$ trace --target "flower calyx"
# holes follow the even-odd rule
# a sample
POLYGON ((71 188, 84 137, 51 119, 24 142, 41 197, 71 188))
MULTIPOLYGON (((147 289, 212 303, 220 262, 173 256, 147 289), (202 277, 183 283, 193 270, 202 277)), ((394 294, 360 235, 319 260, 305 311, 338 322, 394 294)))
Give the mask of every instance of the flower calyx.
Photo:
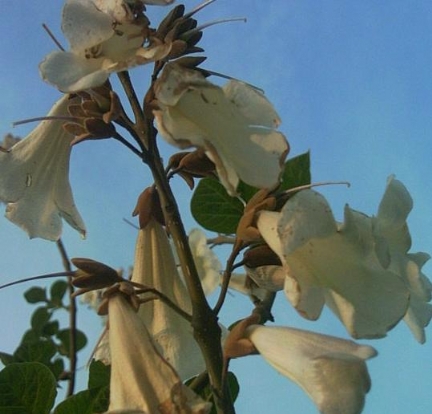
POLYGON ((191 190, 194 188, 194 178, 212 177, 216 177, 216 171, 215 164, 210 160, 202 149, 190 152, 180 152, 173 155, 169 161, 169 166, 171 170, 171 174, 177 174, 184 179, 191 190))
POLYGON ((69 105, 68 110, 69 114, 73 117, 73 121, 64 124, 64 129, 75 136, 71 143, 73 145, 86 140, 106 139, 115 136, 116 130, 112 122, 120 117, 122 112, 122 108, 120 100, 117 94, 111 90, 99 88, 99 90, 91 94, 86 92, 79 94, 81 101, 69 105))
POLYGON ((244 242, 255 242, 261 240, 261 236, 256 223, 257 223, 258 213, 263 210, 272 211, 276 208, 277 200, 275 196, 267 189, 261 189, 249 200, 245 207, 243 216, 241 218, 237 227, 236 234, 238 239, 244 242))
POLYGON ((131 216, 138 216, 139 220, 139 228, 144 229, 153 217, 159 224, 165 225, 165 220, 162 208, 160 202, 160 198, 157 189, 153 186, 147 188, 142 192, 138 198, 136 206, 131 216))
POLYGON ((73 277, 72 282, 73 286, 80 288, 75 292, 74 296, 77 296, 83 293, 93 290, 106 288, 124 280, 118 273, 116 270, 102 263, 86 258, 74 258, 70 260, 77 268, 73 277))
POLYGON ((249 268, 255 268, 268 265, 282 266, 281 260, 275 252, 266 244, 259 245, 254 245, 244 252, 243 259, 243 264, 249 268))
POLYGON ((252 342, 247 338, 246 334, 246 330, 249 326, 258 324, 260 320, 259 315, 253 314, 248 317, 237 322, 234 326, 230 331, 225 341, 223 350, 224 358, 228 360, 230 359, 251 355, 257 354, 258 352, 252 342))
POLYGON ((130 282, 131 281, 123 280, 122 281, 108 288, 103 292, 102 299, 97 311, 97 314, 101 316, 108 315, 109 301, 114 295, 122 295, 136 312, 138 312, 141 302, 133 286, 130 282))
POLYGON ((168 15, 164 18, 157 29, 154 34, 155 37, 164 43, 171 44, 171 49, 165 58, 166 61, 178 58, 185 55, 198 52, 203 52, 202 48, 196 46, 202 36, 202 31, 196 30, 197 25, 197 21, 192 18, 192 14, 190 13, 185 14, 185 9, 184 5, 178 5, 172 9, 168 15))

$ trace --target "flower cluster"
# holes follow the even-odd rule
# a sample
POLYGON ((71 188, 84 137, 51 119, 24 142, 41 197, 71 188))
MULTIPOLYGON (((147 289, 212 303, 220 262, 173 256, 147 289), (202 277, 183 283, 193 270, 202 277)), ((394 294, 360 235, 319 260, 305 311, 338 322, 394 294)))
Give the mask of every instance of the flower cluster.
POLYGON ((183 6, 175 7, 155 30, 146 15, 146 5, 168 5, 173 0, 66 0, 61 25, 71 49, 51 52, 39 66, 42 78, 64 93, 41 123, 22 141, 9 137, 0 148, 0 201, 6 203, 6 217, 26 231, 31 238, 60 239, 63 218, 84 237, 87 229, 76 207, 68 178, 71 146, 86 139, 116 138, 150 167, 156 182, 142 193, 133 214, 140 217, 133 270, 130 281, 105 264, 88 259, 72 259, 76 268, 71 284, 79 289, 70 297, 98 289, 99 314, 108 314, 102 360, 111 366, 109 413, 204 414, 215 408, 183 383, 194 376, 197 390, 206 376, 219 413, 223 398, 228 398, 225 383, 229 359, 259 354, 278 371, 298 384, 310 396, 322 414, 357 414, 362 411, 371 382, 365 362, 377 354, 374 348, 351 341, 288 327, 266 326, 265 321, 272 320, 271 307, 276 293, 281 290, 298 313, 311 321, 319 318, 325 305, 333 311, 353 338, 370 339, 383 337, 403 319, 419 343, 425 342, 425 328, 432 318, 432 282, 421 272, 430 255, 410 252, 411 238, 406 220, 414 204, 405 186, 391 175, 376 215, 371 217, 345 206, 343 223, 337 222, 326 199, 315 190, 284 187, 285 163, 290 147, 279 127, 281 122, 275 108, 259 89, 234 79, 221 88, 207 79, 211 72, 197 67, 205 60, 183 56, 203 49, 196 46, 202 34, 192 15, 211 1, 186 14, 183 6), (195 228, 187 240, 169 182, 178 173, 193 190, 195 179, 205 178, 218 184, 224 200, 235 200, 240 211, 232 251, 221 282, 222 267, 202 231, 195 228), (136 119, 131 120, 108 79, 110 74, 153 62, 153 80, 141 107, 129 78, 123 83, 136 119), (249 295, 255 307, 251 316, 234 325, 228 336, 218 320, 228 285, 249 295), (165 168, 157 148, 156 132, 176 148, 197 150, 173 155, 165 168), (215 291, 221 283, 221 293, 213 309, 205 297, 215 291), (170 240, 174 238, 184 270, 192 270, 188 275, 181 272, 170 240), (134 145, 117 133, 114 123, 131 133, 134 145), (233 270, 245 265, 246 275, 232 275, 233 270), (234 261, 243 249, 245 254, 241 263, 234 261))
MULTIPOLYGON (((133 9, 131 2, 120 0, 103 1, 99 0, 66 0, 63 12, 62 29, 70 44, 71 51, 56 51, 49 54, 40 65, 40 72, 43 79, 64 92, 75 92, 102 85, 108 78, 111 73, 121 71, 131 67, 160 60, 170 52, 170 44, 165 44, 152 37, 148 20, 142 11, 133 9)), ((152 3, 165 4, 169 2, 158 1, 152 3)))
POLYGON ((264 211, 259 213, 257 226, 264 239, 281 260, 282 267, 267 267, 260 272, 253 271, 249 274, 259 286, 271 286, 275 290, 283 289, 289 301, 303 317, 314 320, 319 317, 324 304, 330 307, 354 338, 373 338, 382 337, 404 317, 418 340, 424 343, 424 328, 432 318, 432 305, 428 303, 431 299, 432 285, 420 270, 429 257, 426 253, 408 254, 411 243, 406 218, 412 207, 412 201, 408 192, 401 182, 390 177, 387 187, 376 217, 369 217, 346 206, 344 223, 337 223, 325 198, 320 194, 311 190, 301 191, 288 200, 279 212, 264 211))

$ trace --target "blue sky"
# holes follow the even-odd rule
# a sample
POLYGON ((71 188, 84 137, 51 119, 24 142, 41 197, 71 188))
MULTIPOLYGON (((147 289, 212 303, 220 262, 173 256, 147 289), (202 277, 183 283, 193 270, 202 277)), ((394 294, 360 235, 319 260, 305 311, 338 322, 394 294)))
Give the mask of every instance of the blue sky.
MULTIPOLYGON (((408 220, 413 240, 412 251, 432 252, 431 215, 432 103, 432 5, 430 1, 353 2, 330 0, 324 2, 277 0, 218 0, 199 14, 200 23, 223 17, 247 17, 247 23, 230 23, 206 29, 202 44, 208 57, 206 68, 242 79, 263 89, 278 110, 283 122, 281 129, 289 138, 292 156, 311 150, 313 181, 344 180, 351 182, 351 187, 336 186, 319 189, 329 200, 337 217, 341 220, 344 203, 369 215, 376 212, 389 175, 394 174, 407 186, 414 200, 414 208, 408 220)), ((83 242, 76 233, 65 226, 64 241, 71 257, 89 257, 117 267, 127 267, 132 264, 136 230, 124 223, 122 217, 129 217, 139 192, 150 183, 148 171, 130 154, 114 141, 80 143, 73 151, 70 176, 76 202, 88 228, 88 238, 83 242)), ((37 65, 55 46, 40 26, 45 22, 65 45, 60 29, 61 1, 18 3, 0 0, 2 19, 0 43, 2 62, 0 69, 0 133, 26 134, 33 126, 11 127, 12 121, 45 114, 61 94, 39 79, 37 65)), ((368 396, 364 412, 369 414, 382 412, 427 414, 431 413, 430 392, 432 385, 432 341, 422 345, 417 344, 405 325, 401 324, 389 333, 386 339, 365 342, 375 347, 380 354, 368 364, 372 380, 372 389, 368 396)), ((242 387, 238 408, 238 413, 308 414, 317 412, 312 403, 297 386, 278 374, 258 357, 233 361, 232 367, 239 377, 242 387)), ((0 276, 2 282, 61 269, 61 262, 54 244, 43 240, 29 240, 23 232, 4 219, 0 219, 0 276)), ((13 351, 26 327, 33 308, 25 306, 22 294, 28 286, 18 286, 0 293, 0 327, 4 333, 0 345, 1 351, 13 351)), ((274 311, 278 323, 348 338, 340 323, 328 312, 317 322, 303 321, 281 296, 274 311)), ((228 297, 228 309, 222 313, 222 322, 227 324, 246 315, 249 309, 248 302, 236 295, 228 297)), ((96 317, 85 309, 79 312, 79 321, 94 341, 101 326, 96 317)), ((183 204, 188 228, 194 226, 187 211, 189 195, 184 185, 177 181, 176 189, 183 204)), ((144 91, 149 74, 148 68, 137 68, 133 72, 138 90, 144 91)), ((156 24, 168 8, 149 7, 149 18, 156 24)), ((166 158, 175 150, 163 144, 163 153, 166 158)), ((432 263, 424 266, 425 274, 432 274, 432 263)), ((185 0, 186 7, 192 8, 197 2, 185 0)), ((80 366, 84 367, 87 358, 84 354, 80 359, 80 366)), ((85 372, 83 367, 79 374, 84 382, 85 372)))

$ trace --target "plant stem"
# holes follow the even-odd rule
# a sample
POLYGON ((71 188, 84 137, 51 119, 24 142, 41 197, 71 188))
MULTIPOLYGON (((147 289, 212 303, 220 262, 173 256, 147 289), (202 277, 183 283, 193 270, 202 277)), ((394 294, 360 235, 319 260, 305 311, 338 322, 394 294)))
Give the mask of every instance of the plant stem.
MULTIPOLYGON (((70 327, 69 334, 69 341, 70 345, 69 354, 69 382, 67 392, 67 396, 74 395, 77 360, 76 331, 76 325, 77 311, 76 300, 74 296, 74 288, 72 284, 72 276, 68 276, 69 305, 69 323, 70 327)), ((57 242, 57 246, 59 250, 64 268, 67 272, 71 272, 72 270, 68 256, 62 240, 60 238, 57 242)))
POLYGON ((243 247, 243 243, 237 239, 233 247, 232 251, 227 261, 226 268, 224 273, 221 287, 221 291, 217 302, 214 308, 215 315, 217 315, 222 307, 226 297, 233 268, 234 262, 243 247))
POLYGON ((140 138, 144 146, 148 149, 149 155, 147 161, 153 175, 164 213, 167 227, 173 239, 180 261, 183 274, 192 305, 192 312, 191 325, 193 329, 195 339, 200 347, 205 361, 213 392, 217 414, 235 414, 228 388, 223 380, 223 356, 221 344, 221 330, 219 326, 217 316, 210 307, 205 297, 192 255, 177 203, 169 183, 156 142, 156 136, 157 132, 153 125, 154 120, 149 105, 154 98, 152 83, 144 101, 144 109, 140 107, 127 72, 121 72, 119 76, 136 118, 136 133, 140 138))
MULTIPOLYGON (((152 145, 153 154, 149 159, 149 163, 161 201, 162 207, 165 213, 166 224, 173 239, 180 261, 184 277, 191 301, 192 307, 192 319, 191 324, 194 330, 194 336, 202 351, 214 393, 217 414, 231 414, 235 412, 228 389, 223 380, 223 357, 220 343, 221 337, 221 330, 218 324, 218 318, 209 306, 204 294, 199 276, 197 272, 189 245, 187 235, 184 228, 176 201, 171 189, 156 145, 152 145)), ((149 124, 148 131, 153 130, 153 125, 149 124)))

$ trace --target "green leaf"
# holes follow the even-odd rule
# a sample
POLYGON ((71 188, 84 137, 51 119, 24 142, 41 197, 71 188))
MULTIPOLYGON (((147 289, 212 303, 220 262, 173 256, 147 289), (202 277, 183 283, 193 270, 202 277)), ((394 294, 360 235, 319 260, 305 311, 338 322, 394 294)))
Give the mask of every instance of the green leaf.
POLYGON ((89 389, 94 388, 105 386, 109 386, 110 382, 110 372, 111 370, 109 365, 106 365, 100 361, 92 360, 89 369, 89 374, 88 387, 89 389))
MULTIPOLYGON (((69 356, 70 350, 70 329, 69 328, 58 331, 57 336, 61 343, 59 347, 59 351, 62 355, 69 356)), ((83 332, 79 330, 75 330, 76 346, 76 350, 77 352, 83 348, 84 348, 87 343, 87 337, 83 332)))
POLYGON ((311 183, 310 162, 310 153, 309 151, 286 161, 285 167, 282 178, 281 190, 286 190, 301 186, 306 185, 311 183))
POLYGON ((238 381, 234 373, 229 371, 227 377, 228 385, 232 399, 233 402, 235 402, 239 394, 240 388, 238 381))
POLYGON ((83 414, 92 414, 95 412, 105 412, 108 410, 109 402, 110 366, 106 366, 100 361, 93 360, 89 369, 89 375, 88 390, 80 392, 64 401, 55 409, 54 414, 74 414, 78 413, 83 414))
POLYGON ((54 411, 54 414, 92 414, 95 412, 105 412, 108 408, 108 403, 101 411, 99 408, 99 402, 101 399, 105 399, 106 390, 105 387, 100 387, 89 390, 82 391, 68 398, 57 406, 54 411))
POLYGON ((68 288, 68 284, 66 281, 62 280, 58 280, 52 284, 51 289, 50 287, 51 304, 55 306, 56 307, 62 307, 62 300, 68 288))
POLYGON ((246 202, 248 202, 259 190, 260 189, 254 187, 247 184, 242 181, 240 181, 237 190, 241 198, 246 202))
POLYGON ((10 354, 2 352, 0 352, 0 360, 5 366, 11 364, 11 363, 16 362, 14 356, 10 354))
POLYGON ((45 365, 50 366, 51 364, 51 360, 57 352, 57 348, 53 341, 49 339, 42 339, 42 338, 37 341, 32 341, 22 342, 16 350, 14 354, 14 357, 17 362, 39 362, 45 365))
POLYGON ((57 393, 56 388, 56 381, 50 370, 42 364, 34 362, 28 363, 19 363, 11 364, 4 368, 0 373, 0 412, 3 414, 49 414, 54 402, 57 393))
POLYGON ((47 336, 52 336, 56 334, 59 330, 59 321, 56 320, 46 323, 42 330, 42 335, 47 336))
POLYGON ((224 234, 230 234, 235 233, 239 221, 243 213, 244 207, 241 201, 234 197, 229 196, 225 188, 217 180, 210 178, 204 178, 199 183, 192 197, 191 204, 191 211, 194 218, 201 226, 208 230, 224 234))
POLYGON ((57 379, 61 377, 61 375, 65 370, 64 362, 63 359, 59 358, 57 358, 48 366, 53 373, 55 377, 57 379))
POLYGON ((28 329, 23 335, 22 340, 21 338, 21 343, 27 342, 31 342, 38 341, 41 339, 41 333, 32 329, 28 329))
POLYGON ((41 333, 44 327, 48 322, 51 317, 51 313, 49 312, 48 308, 44 307, 40 307, 36 309, 32 315, 31 320, 31 326, 33 330, 39 333, 41 333))
MULTIPOLYGON (((207 401, 211 401, 213 393, 212 389, 207 376, 206 380, 201 378, 198 382, 195 387, 191 387, 195 393, 197 393, 203 399, 207 401)), ((227 382, 233 404, 235 402, 238 396, 240 388, 238 381, 236 377, 233 373, 229 371, 227 375, 227 382)), ((185 385, 189 386, 193 385, 195 381, 198 377, 193 377, 185 382, 185 385)), ((216 407, 214 403, 209 414, 217 414, 216 407)))
POLYGON ((38 287, 32 287, 24 293, 24 296, 28 303, 32 303, 45 302, 47 301, 46 292, 46 290, 42 288, 38 287))

